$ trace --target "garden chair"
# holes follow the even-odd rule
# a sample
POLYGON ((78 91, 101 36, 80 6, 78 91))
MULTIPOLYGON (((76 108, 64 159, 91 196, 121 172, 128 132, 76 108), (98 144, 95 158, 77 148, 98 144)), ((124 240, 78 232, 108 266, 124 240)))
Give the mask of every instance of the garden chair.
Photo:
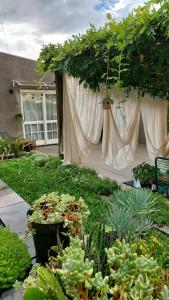
POLYGON ((157 157, 155 160, 155 175, 156 179, 157 191, 161 193, 165 193, 169 198, 169 158, 165 157, 157 157))

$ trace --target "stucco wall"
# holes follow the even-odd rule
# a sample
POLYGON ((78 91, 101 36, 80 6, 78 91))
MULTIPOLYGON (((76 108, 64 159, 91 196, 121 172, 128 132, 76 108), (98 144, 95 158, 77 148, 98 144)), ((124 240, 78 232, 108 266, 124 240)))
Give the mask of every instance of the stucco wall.
MULTIPOLYGON (((20 103, 19 98, 16 91, 14 89, 14 93, 11 94, 9 91, 12 89, 12 80, 28 81, 32 81, 37 80, 39 76, 36 71, 36 61, 4 53, 0 53, 0 132, 5 131, 11 136, 15 136, 19 133, 20 129, 16 120, 15 119, 15 114, 20 112, 20 103)), ((48 74, 43 81, 54 82, 54 78, 53 74, 48 74)))

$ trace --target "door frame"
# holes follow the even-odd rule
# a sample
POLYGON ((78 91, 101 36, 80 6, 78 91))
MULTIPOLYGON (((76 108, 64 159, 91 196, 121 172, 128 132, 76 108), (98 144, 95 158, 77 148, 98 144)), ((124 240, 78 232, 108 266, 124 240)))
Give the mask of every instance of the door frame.
MULTIPOLYGON (((23 94, 28 93, 39 94, 43 94, 42 101, 42 108, 43 120, 41 121, 27 121, 25 122, 23 118, 23 134, 24 138, 26 138, 25 125, 30 124, 43 124, 44 126, 44 140, 36 140, 37 145, 41 145, 56 144, 58 143, 58 138, 56 139, 48 139, 47 136, 47 123, 50 123, 50 120, 47 120, 46 117, 46 105, 45 96, 46 94, 51 95, 55 95, 56 98, 56 91, 54 90, 44 90, 24 89, 20 89, 20 95, 21 111, 24 118, 24 113, 23 104, 24 100, 23 98, 23 94)), ((55 120, 51 120, 51 123, 55 123, 55 121, 57 125, 57 119, 55 120)))

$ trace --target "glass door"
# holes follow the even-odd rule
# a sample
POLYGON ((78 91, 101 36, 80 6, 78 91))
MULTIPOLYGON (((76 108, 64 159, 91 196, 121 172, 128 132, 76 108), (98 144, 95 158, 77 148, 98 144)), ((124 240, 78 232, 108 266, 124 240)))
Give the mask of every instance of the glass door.
POLYGON ((58 141, 58 137, 57 120, 56 102, 56 95, 50 94, 45 94, 45 102, 46 120, 46 131, 47 135, 46 138, 46 142, 50 144, 59 142, 58 141))
POLYGON ((28 139, 36 140, 37 145, 53 144, 58 142, 57 118, 56 107, 56 95, 49 92, 48 93, 44 92, 40 93, 36 92, 26 92, 21 94, 21 98, 22 112, 24 117, 24 121, 23 126, 24 137, 28 139))
POLYGON ((44 134, 44 130, 43 109, 43 94, 31 93, 23 93, 22 96, 23 113, 24 119, 24 127, 23 129, 25 138, 29 139, 36 140, 38 146, 44 144, 45 135, 44 134))

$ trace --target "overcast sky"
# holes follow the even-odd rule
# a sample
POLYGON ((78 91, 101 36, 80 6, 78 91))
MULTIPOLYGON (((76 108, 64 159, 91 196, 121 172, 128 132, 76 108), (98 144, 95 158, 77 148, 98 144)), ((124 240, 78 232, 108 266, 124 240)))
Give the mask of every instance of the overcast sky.
POLYGON ((91 22, 98 27, 106 22, 106 12, 110 10, 114 17, 119 19, 125 16, 135 7, 144 3, 146 0, 0 0, 0 51, 7 52, 18 55, 35 59, 38 58, 42 44, 62 42, 73 34, 83 33, 88 27, 91 22))

